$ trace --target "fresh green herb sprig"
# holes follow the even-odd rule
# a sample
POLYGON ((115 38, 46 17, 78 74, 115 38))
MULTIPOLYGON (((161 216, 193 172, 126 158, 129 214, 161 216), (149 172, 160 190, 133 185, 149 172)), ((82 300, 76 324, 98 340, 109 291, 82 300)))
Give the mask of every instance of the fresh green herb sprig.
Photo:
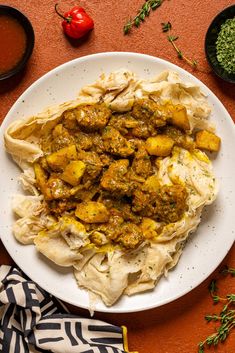
POLYGON ((169 32, 167 31, 171 30, 172 26, 170 22, 169 21, 165 23, 161 23, 162 27, 162 31, 165 32, 169 32))
MULTIPOLYGON (((175 42, 180 37, 173 35, 168 35, 167 38, 177 53, 178 58, 184 60, 192 67, 195 68, 197 67, 198 63, 196 60, 192 59, 190 59, 186 56, 183 53, 178 47, 175 42)), ((170 22, 165 22, 167 23, 161 23, 163 33, 164 32, 169 32, 172 28, 172 26, 170 22)))
MULTIPOLYGON (((214 303, 215 304, 223 302, 225 303, 222 310, 219 314, 206 315, 204 319, 208 322, 218 322, 219 326, 213 334, 209 336, 203 341, 198 344, 198 353, 205 353, 205 347, 216 346, 221 342, 224 342, 233 328, 235 327, 235 294, 229 294, 224 297, 220 297, 218 294, 217 280, 212 280, 209 287, 209 291, 214 303)), ((235 275, 235 269, 226 267, 221 273, 227 275, 229 274, 234 277, 235 275)))
POLYGON ((131 30, 133 26, 138 27, 139 27, 141 23, 145 21, 145 18, 149 16, 151 11, 151 10, 155 10, 162 5, 162 4, 164 0, 146 0, 145 2, 139 10, 134 18, 130 18, 124 26, 123 29, 123 31, 125 35, 129 33, 131 30))
POLYGON ((229 274, 230 274, 235 277, 235 269, 231 268, 230 268, 226 266, 221 272, 221 273, 226 275, 229 274))

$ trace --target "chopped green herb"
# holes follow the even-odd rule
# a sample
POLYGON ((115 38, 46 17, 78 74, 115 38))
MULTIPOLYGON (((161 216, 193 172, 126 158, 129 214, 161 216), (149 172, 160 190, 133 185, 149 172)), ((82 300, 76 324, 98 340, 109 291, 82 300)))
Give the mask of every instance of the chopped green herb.
POLYGON ((221 26, 221 28, 216 41, 216 55, 217 59, 220 64, 224 69, 226 71, 231 74, 231 73, 235 73, 235 17, 231 19, 227 19, 221 26))

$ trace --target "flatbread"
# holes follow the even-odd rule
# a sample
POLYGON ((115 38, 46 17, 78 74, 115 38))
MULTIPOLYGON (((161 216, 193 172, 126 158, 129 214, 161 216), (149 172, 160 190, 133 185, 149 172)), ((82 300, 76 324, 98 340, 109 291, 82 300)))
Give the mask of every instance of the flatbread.
POLYGON ((143 80, 139 78, 132 72, 125 70, 119 70, 108 75, 103 75, 95 82, 82 88, 75 100, 48 108, 41 113, 37 115, 15 121, 9 125, 5 132, 5 148, 22 170, 20 178, 23 189, 32 195, 17 195, 14 199, 12 208, 19 218, 13 226, 13 233, 17 240, 24 244, 34 243, 38 250, 56 264, 62 266, 72 266, 78 285, 99 296, 107 306, 111 306, 119 299, 122 294, 130 295, 153 289, 161 276, 167 274, 168 270, 176 265, 183 250, 184 244, 190 233, 196 229, 199 223, 203 207, 210 204, 215 200, 218 190, 218 186, 213 173, 212 165, 205 153, 195 150, 191 152, 179 147, 175 147, 171 156, 163 158, 159 163, 158 176, 161 183, 171 185, 177 182, 185 185, 189 195, 188 202, 188 209, 180 221, 164 226, 159 234, 152 240, 147 240, 136 249, 127 253, 117 248, 98 250, 94 247, 89 247, 88 235, 80 223, 65 217, 61 217, 58 223, 45 209, 42 195, 40 195, 35 185, 35 178, 32 164, 44 154, 39 145, 39 139, 45 132, 49 132, 54 126, 60 122, 63 112, 83 104, 91 104, 104 101, 115 112, 125 112, 131 109, 136 99, 148 97, 162 104, 170 101, 174 104, 181 104, 186 107, 190 125, 190 131, 197 129, 205 129, 213 131, 214 127, 209 120, 211 109, 205 96, 198 86, 182 82, 177 73, 169 71, 165 71, 151 80, 143 80))

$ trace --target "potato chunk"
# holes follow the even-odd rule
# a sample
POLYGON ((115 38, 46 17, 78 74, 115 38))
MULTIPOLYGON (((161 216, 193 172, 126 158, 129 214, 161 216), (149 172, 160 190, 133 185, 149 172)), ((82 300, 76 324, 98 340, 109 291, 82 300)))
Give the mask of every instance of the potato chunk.
POLYGON ((146 218, 144 217, 140 226, 141 229, 145 238, 148 239, 156 238, 159 234, 162 228, 162 225, 158 222, 157 222, 150 218, 146 218))
POLYGON ((158 135, 154 137, 149 137, 146 141, 146 148, 149 154, 151 155, 160 156, 165 157, 163 156, 168 156, 171 152, 172 148, 174 144, 174 140, 171 138, 165 135, 158 135))
POLYGON ((169 120, 169 122, 178 127, 184 130, 188 130, 190 129, 190 125, 189 120, 187 115, 187 111, 185 107, 181 105, 175 105, 170 109, 172 113, 172 117, 169 120))
POLYGON ((51 198, 51 193, 49 188, 48 190, 47 183, 47 176, 45 171, 41 166, 39 163, 35 163, 34 166, 34 170, 36 181, 38 187, 44 196, 46 200, 51 198))
POLYGON ((86 202, 81 202, 77 207, 75 213, 76 217, 87 223, 103 223, 108 221, 109 219, 109 213, 107 209, 104 204, 103 204, 99 202, 90 201, 86 202))
POLYGON ((82 177, 85 171, 86 166, 84 162, 80 161, 71 161, 65 168, 63 173, 60 176, 61 179, 73 186, 77 186, 79 184, 82 177))
POLYGON ((51 169, 55 171, 62 171, 65 166, 67 165, 70 160, 76 160, 77 158, 77 154, 76 147, 75 145, 71 145, 67 147, 65 147, 51 154, 46 157, 47 162, 51 169))
POLYGON ((160 186, 159 180, 157 176, 158 175, 151 175, 153 176, 149 176, 146 180, 143 186, 144 190, 148 192, 154 192, 158 191, 158 190, 160 186))
POLYGON ((196 133, 196 147, 200 149, 204 149, 213 152, 218 152, 220 148, 220 145, 221 141, 219 137, 213 133, 206 130, 202 130, 196 133))

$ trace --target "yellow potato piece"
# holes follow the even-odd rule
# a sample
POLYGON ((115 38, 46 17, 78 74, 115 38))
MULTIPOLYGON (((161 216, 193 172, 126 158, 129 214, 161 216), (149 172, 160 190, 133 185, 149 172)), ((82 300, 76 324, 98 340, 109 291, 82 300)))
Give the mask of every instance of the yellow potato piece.
POLYGON ((85 171, 86 166, 84 162, 80 161, 71 161, 65 168, 63 173, 60 176, 61 179, 73 186, 77 186, 79 184, 82 177, 85 171))
POLYGON ((158 177, 155 175, 151 175, 153 176, 148 177, 145 182, 143 186, 144 190, 148 191, 149 192, 155 192, 159 189, 160 185, 158 177))
POLYGON ((70 160, 76 160, 77 158, 77 154, 76 147, 75 145, 71 145, 67 147, 65 147, 51 154, 46 157, 47 162, 51 169, 55 170, 56 171, 60 171, 67 165, 70 160))
POLYGON ((181 105, 174 105, 172 109, 172 116, 169 121, 174 125, 184 130, 188 130, 190 129, 190 125, 189 120, 187 115, 187 111, 185 107, 181 105))
POLYGON ((152 155, 159 156, 163 156, 161 157, 167 156, 170 154, 174 144, 174 140, 171 138, 165 135, 158 135, 154 137, 149 137, 146 141, 146 148, 149 154, 152 155))
POLYGON ((109 213, 105 205, 99 202, 91 201, 87 201, 89 202, 81 202, 77 207, 75 211, 75 214, 78 218, 87 223, 103 223, 108 221, 109 219, 109 213))
POLYGON ((141 231, 142 229, 143 234, 146 239, 156 238, 159 234, 157 233, 160 231, 161 227, 157 222, 149 218, 143 218, 142 222, 140 225, 141 231))
POLYGON ((34 163, 34 171, 37 185, 40 190, 47 200, 51 198, 51 192, 49 188, 47 186, 47 178, 46 174, 44 170, 39 163, 34 163))
POLYGON ((213 152, 218 152, 220 148, 221 139, 216 135, 213 133, 206 130, 202 130, 198 132, 197 131, 195 141, 196 139, 196 147, 200 149, 204 149, 213 152))

